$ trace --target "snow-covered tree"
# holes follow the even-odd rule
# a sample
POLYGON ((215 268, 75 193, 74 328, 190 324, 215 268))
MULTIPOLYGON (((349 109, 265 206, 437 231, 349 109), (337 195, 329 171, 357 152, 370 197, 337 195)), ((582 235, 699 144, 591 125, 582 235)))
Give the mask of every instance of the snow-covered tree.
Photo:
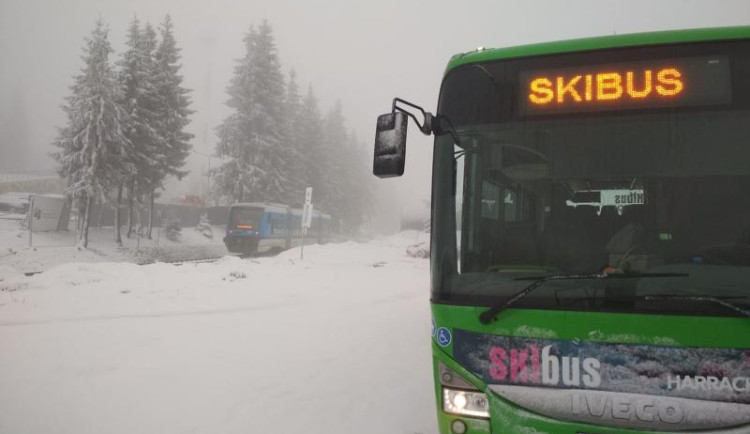
POLYGON ((265 20, 257 30, 252 27, 245 37, 245 56, 238 60, 233 77, 227 90, 230 97, 227 105, 234 110, 218 128, 219 140, 216 153, 227 158, 226 162, 215 171, 215 184, 223 195, 232 197, 237 201, 255 200, 260 201, 284 201, 289 185, 289 174, 284 162, 288 152, 283 142, 283 122, 284 80, 270 25, 265 20))
POLYGON ((343 114, 342 102, 337 101, 327 114, 324 121, 324 131, 322 151, 325 156, 322 162, 324 173, 334 174, 336 175, 323 177, 322 194, 318 195, 321 205, 334 214, 338 214, 344 202, 343 185, 349 182, 348 172, 345 157, 348 135, 343 114))
POLYGON ((122 198, 122 189, 126 188, 128 195, 128 226, 127 237, 131 236, 133 228, 133 211, 135 198, 151 187, 150 182, 161 169, 160 164, 161 158, 160 153, 163 149, 160 122, 158 115, 158 104, 153 57, 156 43, 155 31, 149 26, 141 30, 138 18, 134 18, 128 29, 126 43, 127 48, 119 62, 119 82, 123 93, 119 104, 128 114, 128 125, 124 132, 132 145, 126 159, 132 169, 118 188, 118 202, 115 225, 116 241, 120 244, 120 202, 122 198))
POLYGON ((184 130, 190 122, 189 116, 194 112, 188 108, 192 104, 188 95, 190 91, 182 86, 182 80, 180 58, 180 51, 175 40, 171 18, 168 14, 160 26, 160 32, 161 40, 154 54, 154 68, 155 76, 154 80, 157 94, 157 115, 160 134, 162 138, 159 154, 159 169, 149 181, 149 194, 150 206, 148 235, 150 239, 153 223, 153 211, 155 190, 162 187, 166 176, 174 176, 180 179, 188 173, 183 168, 192 147, 190 141, 194 136, 184 130))
POLYGON ((331 215, 337 228, 347 233, 354 233, 362 224, 366 217, 372 196, 367 158, 361 145, 353 132, 347 131, 342 104, 338 100, 327 114, 323 123, 323 136, 319 152, 326 157, 321 159, 317 170, 321 173, 330 174, 319 179, 319 192, 317 196, 317 200, 321 207, 331 215))
POLYGON ((326 182, 326 177, 332 175, 325 172, 326 167, 323 161, 327 158, 323 153, 323 129, 322 118, 317 98, 311 85, 302 103, 302 108, 296 126, 297 134, 301 141, 300 146, 303 164, 302 178, 306 180, 306 186, 313 186, 313 202, 319 205, 326 182))
POLYGON ((287 192, 284 203, 296 206, 302 203, 304 189, 310 185, 307 167, 309 163, 306 159, 304 149, 305 137, 300 127, 303 113, 302 100, 296 80, 296 73, 292 70, 289 74, 283 108, 283 139, 286 152, 286 167, 289 177, 287 192))
POLYGON ((347 140, 347 145, 344 149, 344 156, 345 166, 343 175, 347 178, 348 182, 341 185, 344 200, 340 210, 340 217, 344 225, 343 230, 347 233, 355 233, 367 219, 373 210, 374 188, 370 167, 372 159, 369 148, 358 139, 354 131, 350 131, 347 140))
POLYGON ((109 56, 112 51, 108 38, 108 30, 100 18, 85 43, 83 56, 84 66, 75 80, 63 109, 67 116, 67 124, 59 130, 58 137, 53 143, 59 150, 52 154, 59 165, 58 170, 60 175, 68 179, 67 194, 73 198, 78 205, 82 222, 79 242, 84 248, 88 246, 88 234, 92 202, 97 199, 104 201, 112 188, 118 186, 126 173, 130 173, 133 169, 126 157, 131 144, 121 128, 127 116, 117 103, 119 92, 115 75, 109 63, 109 56))

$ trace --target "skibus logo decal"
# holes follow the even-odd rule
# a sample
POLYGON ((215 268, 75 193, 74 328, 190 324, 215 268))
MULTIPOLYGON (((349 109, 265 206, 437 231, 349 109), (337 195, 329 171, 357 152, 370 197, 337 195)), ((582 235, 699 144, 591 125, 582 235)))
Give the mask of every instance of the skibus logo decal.
POLYGON ((750 404, 750 349, 723 349, 614 344, 579 341, 522 338, 482 334, 455 329, 453 333, 454 356, 456 360, 488 384, 522 385, 571 389, 586 389, 702 399, 750 404))
POLYGON ((502 382, 509 380, 514 383, 519 383, 541 384, 555 386, 563 385, 577 387, 584 385, 590 388, 600 387, 601 379, 599 370, 601 365, 598 359, 589 357, 582 359, 575 357, 552 355, 553 345, 544 346, 541 350, 541 358, 539 346, 531 344, 523 349, 508 349, 501 347, 492 347, 489 352, 490 365, 489 374, 492 379, 502 382))

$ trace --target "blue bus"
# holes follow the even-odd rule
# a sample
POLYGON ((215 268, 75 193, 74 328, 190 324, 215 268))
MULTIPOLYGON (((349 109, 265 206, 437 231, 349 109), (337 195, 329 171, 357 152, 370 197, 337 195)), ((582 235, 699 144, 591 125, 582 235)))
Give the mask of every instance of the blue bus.
MULTIPOLYGON (((302 210, 292 208, 286 205, 270 203, 238 203, 231 206, 224 239, 224 242, 229 252, 243 254, 276 253, 284 250, 302 245, 303 240, 302 221, 302 210)), ((307 231, 304 238, 306 243, 324 243, 330 240, 331 232, 331 216, 318 211, 313 211, 311 226, 307 231)))

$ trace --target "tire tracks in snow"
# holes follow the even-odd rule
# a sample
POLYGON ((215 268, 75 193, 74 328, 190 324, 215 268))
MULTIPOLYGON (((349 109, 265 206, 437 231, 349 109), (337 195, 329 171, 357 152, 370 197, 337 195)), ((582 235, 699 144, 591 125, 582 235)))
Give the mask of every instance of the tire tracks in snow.
MULTIPOLYGON (((229 308, 223 308, 169 312, 136 313, 126 314, 113 314, 91 315, 75 317, 65 317, 42 319, 22 320, 0 321, 0 327, 30 326, 69 323, 109 321, 136 319, 160 319, 186 317, 226 315, 263 311, 282 310, 286 308, 306 308, 313 304, 320 303, 319 299, 313 299, 306 302, 290 304, 286 301, 261 305, 229 308)), ((355 305, 365 304, 374 307, 387 306, 393 303, 402 302, 416 298, 421 298, 421 295, 410 294, 412 295, 401 295, 394 297, 373 299, 340 305, 339 308, 345 309, 355 305)))
POLYGON ((199 310, 175 312, 163 312, 124 314, 102 315, 94 315, 75 317, 66 317, 32 320, 0 321, 0 327, 26 326, 67 323, 107 321, 134 319, 152 319, 203 316, 210 316, 241 313, 257 311, 275 310, 291 306, 287 303, 274 303, 265 305, 240 307, 232 308, 223 308, 199 310))

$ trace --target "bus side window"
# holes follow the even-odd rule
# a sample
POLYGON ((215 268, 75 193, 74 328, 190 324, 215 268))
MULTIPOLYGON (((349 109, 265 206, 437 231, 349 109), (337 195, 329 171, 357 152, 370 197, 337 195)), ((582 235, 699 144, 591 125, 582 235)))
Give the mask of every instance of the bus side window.
POLYGON ((277 235, 284 234, 285 224, 285 223, 284 219, 273 216, 271 219, 271 234, 273 235, 277 235))
MULTIPOLYGON (((481 198, 481 217, 486 219, 499 220, 499 211, 501 206, 500 187, 493 183, 486 180, 482 181, 481 198)), ((507 198, 505 203, 507 204, 507 198)))
POLYGON ((533 194, 522 188, 518 187, 506 187, 503 192, 504 218, 504 222, 530 222, 534 220, 533 210, 532 206, 534 202, 533 194))

